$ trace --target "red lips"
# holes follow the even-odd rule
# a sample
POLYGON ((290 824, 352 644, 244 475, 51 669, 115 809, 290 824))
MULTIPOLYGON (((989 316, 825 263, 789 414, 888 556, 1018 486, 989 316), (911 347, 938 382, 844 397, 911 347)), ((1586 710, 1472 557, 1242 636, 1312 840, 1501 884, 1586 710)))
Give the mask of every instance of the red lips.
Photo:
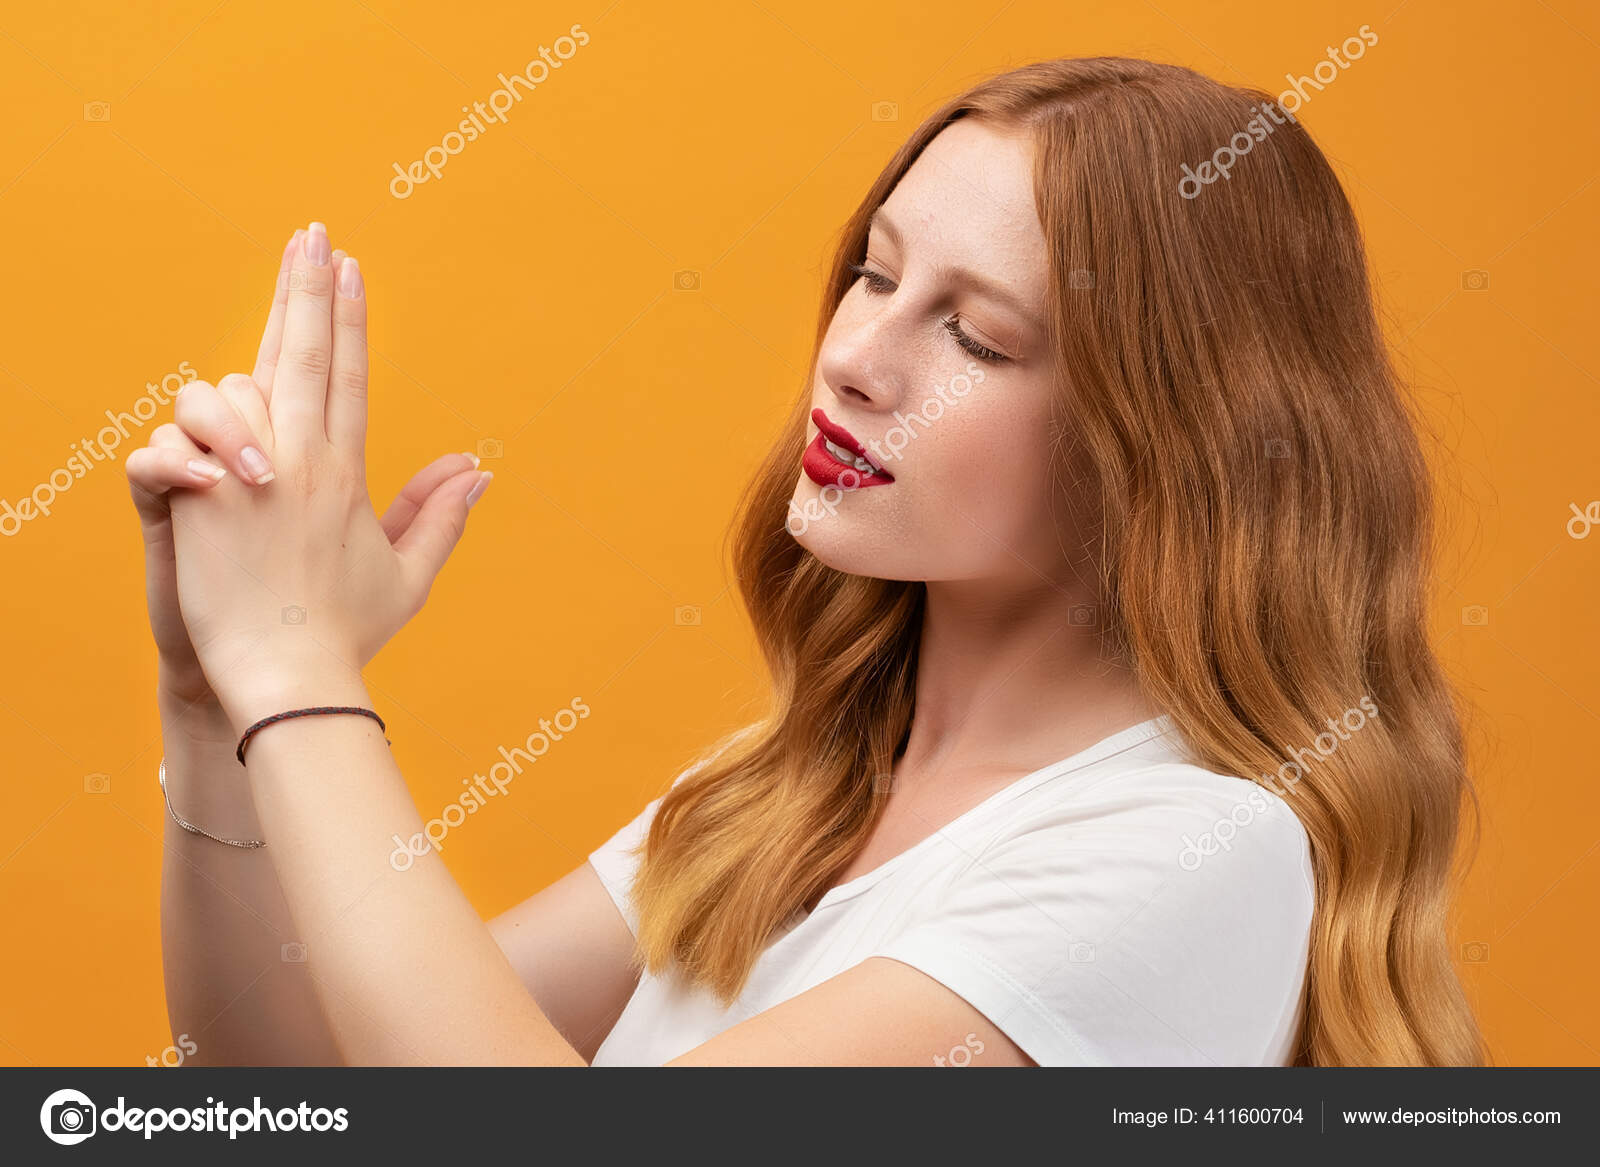
POLYGON ((891 484, 894 480, 849 432, 829 420, 819 407, 812 410, 811 419, 820 432, 806 449, 802 461, 802 469, 807 476, 820 486, 834 486, 848 490, 871 486, 891 484), (827 449, 826 441, 854 454, 873 468, 865 472, 854 464, 842 461, 827 449))

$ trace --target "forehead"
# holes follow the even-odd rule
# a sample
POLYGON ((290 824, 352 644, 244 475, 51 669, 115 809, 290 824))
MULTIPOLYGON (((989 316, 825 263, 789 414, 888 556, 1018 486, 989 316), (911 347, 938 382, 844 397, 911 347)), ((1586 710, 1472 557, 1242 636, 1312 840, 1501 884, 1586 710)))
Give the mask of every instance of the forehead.
POLYGON ((904 236, 909 250, 926 252, 928 260, 962 266, 1042 294, 1047 276, 1045 242, 1034 198, 1034 146, 1025 131, 997 127, 965 117, 939 133, 902 178, 884 204, 884 212, 904 236))

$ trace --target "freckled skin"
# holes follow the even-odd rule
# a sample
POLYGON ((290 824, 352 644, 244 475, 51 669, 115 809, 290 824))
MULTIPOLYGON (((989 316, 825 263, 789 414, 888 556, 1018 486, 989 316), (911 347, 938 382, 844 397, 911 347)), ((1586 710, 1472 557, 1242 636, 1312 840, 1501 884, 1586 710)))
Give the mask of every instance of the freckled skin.
POLYGON ((795 537, 827 564, 850 573, 907 580, 1054 579, 1067 569, 1063 549, 1073 538, 1052 511, 1049 460, 1052 373, 1042 318, 1049 278, 1044 237, 1033 198, 1033 145, 1025 134, 964 120, 943 131, 910 169, 881 208, 902 238, 873 227, 865 265, 892 280, 891 292, 873 291, 858 277, 834 315, 821 348, 811 402, 865 445, 899 452, 884 464, 895 484, 824 496, 824 488, 799 473, 793 500, 797 507, 834 504, 795 537), (972 290, 936 269, 961 266, 1010 289, 1032 312, 1028 316, 972 290), (942 321, 957 316, 965 332, 1012 359, 997 364, 978 360, 953 340, 942 321), (902 428, 897 440, 889 435, 912 413, 923 417, 902 428))

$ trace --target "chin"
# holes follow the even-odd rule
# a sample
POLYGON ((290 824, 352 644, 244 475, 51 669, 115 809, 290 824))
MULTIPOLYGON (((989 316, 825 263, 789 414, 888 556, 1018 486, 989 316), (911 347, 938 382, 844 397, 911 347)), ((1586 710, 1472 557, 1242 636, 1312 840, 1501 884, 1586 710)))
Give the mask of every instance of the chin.
POLYGON ((855 496, 866 492, 827 492, 803 478, 791 499, 786 524, 792 538, 829 568, 848 574, 883 579, 914 579, 920 577, 906 569, 912 565, 901 562, 899 535, 873 508, 854 505, 868 500, 855 496))

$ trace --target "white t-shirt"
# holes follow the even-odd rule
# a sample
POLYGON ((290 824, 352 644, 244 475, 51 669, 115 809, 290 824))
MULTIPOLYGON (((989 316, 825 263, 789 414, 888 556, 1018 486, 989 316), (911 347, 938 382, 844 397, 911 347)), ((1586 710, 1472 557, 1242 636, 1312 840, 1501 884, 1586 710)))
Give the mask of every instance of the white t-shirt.
MULTIPOLYGON (((1308 837, 1288 803, 1252 781, 1205 771, 1185 760, 1176 726, 1162 716, 1112 735, 1076 754, 1023 777, 881 866, 828 891, 814 910, 775 935, 756 963, 742 995, 727 1009, 705 990, 646 973, 593 1061, 593 1065, 661 1065, 747 1019, 877 955, 917 968, 967 1000, 1040 1065, 1283 1065, 1289 1061, 1298 1029, 1314 896, 1308 837)), ((632 930, 638 918, 628 894, 637 861, 628 851, 645 837, 659 798, 588 857, 632 930)))

